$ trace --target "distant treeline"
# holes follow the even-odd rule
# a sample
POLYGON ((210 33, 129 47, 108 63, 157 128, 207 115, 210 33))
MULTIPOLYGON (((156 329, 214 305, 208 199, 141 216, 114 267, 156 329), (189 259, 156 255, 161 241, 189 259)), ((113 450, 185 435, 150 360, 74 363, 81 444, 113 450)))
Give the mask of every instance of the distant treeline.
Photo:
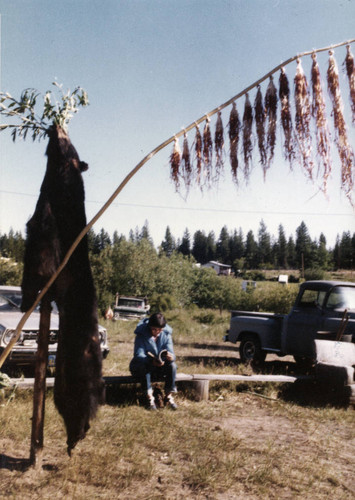
MULTIPOLYGON (((262 270, 273 269, 291 269, 297 271, 288 273, 291 281, 297 281, 303 275, 298 271, 303 270, 305 279, 322 279, 327 270, 352 268, 355 245, 355 235, 345 232, 339 236, 333 249, 328 248, 323 233, 316 242, 310 238, 306 225, 302 222, 296 231, 295 237, 286 238, 281 224, 277 238, 270 235, 262 220, 256 237, 251 230, 244 237, 241 230, 230 233, 225 226, 217 239, 212 231, 207 234, 197 230, 191 238, 187 228, 181 240, 176 240, 167 226, 164 239, 158 248, 154 246, 147 223, 139 230, 131 231, 128 238, 115 232, 112 237, 102 228, 97 234, 92 229, 88 234, 90 257, 100 311, 104 312, 106 308, 114 302, 116 293, 123 295, 146 296, 157 311, 178 306, 195 306, 211 308, 265 310, 283 313, 288 311, 294 299, 294 288, 281 287, 276 294, 267 294, 261 298, 258 288, 253 294, 243 292, 240 281, 233 276, 220 277, 211 269, 195 266, 213 259, 232 266, 235 275, 248 279, 263 280, 267 276, 262 270)), ((22 280, 23 258, 25 242, 20 232, 12 232, 0 235, 0 284, 20 285, 22 280)))
MULTIPOLYGON (((231 265, 235 272, 253 269, 285 269, 318 268, 325 270, 338 269, 352 269, 355 256, 355 233, 351 234, 348 230, 337 236, 334 248, 328 248, 325 235, 321 233, 318 239, 311 240, 307 226, 303 221, 296 230, 295 236, 291 236, 287 238, 283 226, 279 225, 277 236, 271 235, 262 219, 256 236, 251 229, 245 236, 241 229, 236 229, 230 232, 225 225, 217 238, 213 231, 207 233, 198 229, 192 236, 186 227, 181 239, 173 236, 169 227, 166 228, 164 240, 160 244, 157 250, 158 255, 165 254, 168 258, 174 253, 179 253, 185 256, 193 257, 196 262, 203 264, 212 260, 231 265)), ((97 234, 91 229, 88 235, 89 249, 93 255, 99 255, 107 246, 113 246, 120 241, 125 240, 136 243, 144 239, 149 241, 153 247, 153 241, 150 235, 148 222, 141 229, 130 230, 128 239, 124 236, 115 231, 112 237, 102 228, 97 234)), ((17 262, 22 262, 23 258, 25 241, 21 233, 10 230, 8 234, 0 234, 0 256, 12 259, 17 262)))

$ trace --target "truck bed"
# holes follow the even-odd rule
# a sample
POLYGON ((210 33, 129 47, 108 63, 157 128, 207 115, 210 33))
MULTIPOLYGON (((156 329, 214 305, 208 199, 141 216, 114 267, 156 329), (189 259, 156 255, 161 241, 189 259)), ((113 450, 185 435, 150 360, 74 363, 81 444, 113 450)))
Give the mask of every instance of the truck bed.
POLYGON ((284 314, 280 314, 264 312, 245 311, 239 310, 232 310, 230 311, 231 315, 231 319, 232 318, 236 316, 244 316, 257 317, 261 317, 277 319, 282 319, 286 316, 284 314))

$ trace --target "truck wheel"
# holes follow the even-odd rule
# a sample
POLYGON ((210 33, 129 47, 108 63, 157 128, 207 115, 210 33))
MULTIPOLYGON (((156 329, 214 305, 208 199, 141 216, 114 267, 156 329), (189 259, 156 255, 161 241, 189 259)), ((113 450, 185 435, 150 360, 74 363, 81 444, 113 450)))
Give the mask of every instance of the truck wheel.
POLYGON ((266 352, 262 351, 259 339, 253 335, 247 335, 242 338, 239 349, 240 356, 242 363, 257 363, 259 364, 264 362, 266 357, 266 352))

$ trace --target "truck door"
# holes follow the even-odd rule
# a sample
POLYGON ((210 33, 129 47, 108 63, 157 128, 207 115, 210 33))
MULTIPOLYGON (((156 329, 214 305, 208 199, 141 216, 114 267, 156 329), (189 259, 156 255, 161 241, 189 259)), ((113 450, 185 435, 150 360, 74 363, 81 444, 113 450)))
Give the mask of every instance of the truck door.
POLYGON ((294 307, 286 318, 283 335, 283 351, 288 354, 299 356, 311 357, 313 352, 313 340, 315 339, 317 330, 322 330, 323 318, 322 306, 326 292, 318 290, 305 289, 302 295, 297 302, 294 307))

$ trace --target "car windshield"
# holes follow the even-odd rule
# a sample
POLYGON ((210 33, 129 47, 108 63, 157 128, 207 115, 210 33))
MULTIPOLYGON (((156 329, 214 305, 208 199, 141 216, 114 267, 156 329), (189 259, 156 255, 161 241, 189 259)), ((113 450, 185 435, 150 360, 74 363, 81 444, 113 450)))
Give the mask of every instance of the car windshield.
POLYGON ((1 308, 5 308, 10 306, 15 307, 19 309, 21 305, 22 297, 21 292, 11 291, 5 291, 1 293, 0 298, 0 306, 1 308))
POLYGON ((328 309, 355 310, 355 287, 339 286, 333 289, 329 295, 326 306, 328 309))
MULTIPOLYGON (((0 310, 11 310, 16 309, 20 310, 21 306, 22 299, 22 295, 21 291, 12 291, 2 291, 0 294, 0 310)), ((52 312, 59 313, 55 302, 52 302, 52 312)), ((39 311, 40 306, 38 305, 34 310, 39 311)))

